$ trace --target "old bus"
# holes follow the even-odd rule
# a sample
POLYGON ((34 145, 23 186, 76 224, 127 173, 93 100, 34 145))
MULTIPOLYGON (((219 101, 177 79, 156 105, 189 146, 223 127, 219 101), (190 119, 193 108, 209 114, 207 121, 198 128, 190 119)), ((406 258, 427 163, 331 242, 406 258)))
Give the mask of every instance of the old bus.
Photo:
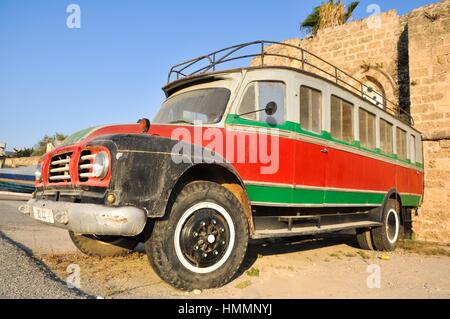
POLYGON ((75 245, 87 255, 115 256, 127 253, 140 242, 144 242, 149 262, 160 277, 175 287, 186 290, 219 287, 232 279, 243 261, 249 239, 293 236, 344 231, 353 231, 361 248, 389 251, 394 249, 411 217, 411 210, 421 203, 423 191, 423 164, 421 134, 412 127, 412 121, 408 114, 383 96, 343 71, 300 47, 296 55, 266 50, 267 45, 292 46, 268 41, 258 41, 228 48, 176 65, 170 70, 169 82, 164 88, 167 98, 152 122, 142 118, 137 124, 104 126, 81 131, 69 137, 62 146, 45 155, 36 173, 36 190, 32 199, 19 210, 38 220, 68 230, 75 245), (298 61, 297 67, 270 64, 270 56, 298 61), (235 61, 249 58, 261 62, 250 67, 234 68, 235 61), (227 62, 234 66, 230 70, 217 70, 227 62), (247 49, 257 46, 258 52, 250 54, 247 49))

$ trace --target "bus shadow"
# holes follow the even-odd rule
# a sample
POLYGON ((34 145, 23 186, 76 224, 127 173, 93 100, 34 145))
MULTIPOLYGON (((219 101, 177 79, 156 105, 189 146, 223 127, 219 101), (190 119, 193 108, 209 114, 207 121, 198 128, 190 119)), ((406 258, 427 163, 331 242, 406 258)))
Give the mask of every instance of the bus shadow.
POLYGON ((314 250, 322 248, 336 246, 344 244, 355 248, 359 248, 354 235, 342 234, 326 234, 318 236, 300 236, 285 238, 261 240, 250 240, 247 252, 242 265, 236 276, 236 278, 240 276, 252 267, 258 258, 268 256, 286 254, 297 252, 302 252, 314 250))

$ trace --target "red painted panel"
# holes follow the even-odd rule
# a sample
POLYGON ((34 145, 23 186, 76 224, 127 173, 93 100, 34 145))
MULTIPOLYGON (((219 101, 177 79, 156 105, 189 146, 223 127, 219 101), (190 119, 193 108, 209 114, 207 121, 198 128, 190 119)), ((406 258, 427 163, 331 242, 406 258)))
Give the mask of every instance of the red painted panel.
MULTIPOLYGON (((266 135, 249 132, 238 132, 217 128, 202 128, 189 126, 167 125, 152 125, 147 134, 158 135, 171 138, 174 129, 179 129, 191 135, 190 141, 209 149, 213 147, 211 143, 213 136, 226 134, 219 144, 214 147, 214 151, 230 161, 243 180, 276 183, 324 187, 343 188, 364 190, 387 191, 395 186, 401 193, 422 194, 423 172, 341 150, 327 147, 328 154, 321 152, 324 147, 316 144, 279 137, 279 162, 278 170, 273 174, 263 174, 263 167, 269 167, 269 163, 263 163, 260 154, 253 154, 259 150, 255 145, 260 143, 262 139, 266 139, 266 135), (245 138, 245 147, 240 147, 233 143, 234 157, 233 161, 227 154, 227 142, 236 137, 245 138), (245 163, 236 162, 236 154, 242 155, 243 151, 245 158, 245 163), (249 158, 256 158, 256 162, 248 164, 249 158), (209 138, 201 138, 208 130, 209 138)), ((109 126, 96 130, 85 140, 78 144, 54 150, 43 161, 43 181, 47 184, 47 170, 51 157, 59 152, 74 151, 77 159, 83 145, 99 135, 123 133, 139 134, 139 125, 121 125, 109 126)), ((75 165, 70 172, 77 176, 75 165)), ((272 150, 269 146, 267 154, 271 155, 272 150)), ((270 147, 270 136, 267 141, 270 147)), ((278 160, 274 156, 271 160, 278 160)), ((95 185, 100 186, 97 180, 95 185)))

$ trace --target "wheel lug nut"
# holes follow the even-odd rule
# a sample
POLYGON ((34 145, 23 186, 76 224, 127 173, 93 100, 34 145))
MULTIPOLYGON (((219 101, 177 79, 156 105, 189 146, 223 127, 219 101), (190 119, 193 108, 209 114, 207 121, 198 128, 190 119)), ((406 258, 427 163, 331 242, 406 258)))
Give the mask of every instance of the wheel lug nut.
POLYGON ((224 228, 221 228, 220 231, 223 232, 225 231, 224 228))
POLYGON ((216 251, 213 252, 215 253, 213 254, 218 255, 218 252, 216 251))
POLYGON ((217 222, 214 220, 212 220, 212 223, 215 225, 217 222))
POLYGON ((196 232, 195 231, 193 235, 195 239, 195 237, 198 237, 198 233, 196 232))
POLYGON ((203 256, 205 259, 207 257, 207 253, 204 253, 203 256))
POLYGON ((200 249, 198 248, 200 247, 196 245, 194 248, 196 250, 200 249))
POLYGON ((203 222, 202 221, 201 226, 205 226, 206 224, 207 223, 203 222))
POLYGON ((223 244, 221 245, 225 245, 225 241, 220 242, 223 244))

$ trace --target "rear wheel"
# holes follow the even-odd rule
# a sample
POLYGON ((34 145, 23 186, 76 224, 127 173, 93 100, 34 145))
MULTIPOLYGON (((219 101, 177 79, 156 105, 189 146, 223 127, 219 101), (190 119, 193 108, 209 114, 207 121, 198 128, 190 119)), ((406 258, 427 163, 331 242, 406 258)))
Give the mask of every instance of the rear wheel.
POLYGON ((145 244, 145 249, 150 263, 159 276, 174 287, 185 290, 214 288, 219 287, 229 282, 239 269, 246 252, 248 240, 248 226, 239 200, 229 191, 224 187, 216 183, 203 181, 198 181, 186 185, 178 194, 167 218, 163 220, 156 221, 150 237, 145 244))
POLYGON ((131 252, 136 247, 139 242, 138 238, 130 237, 108 236, 86 235, 80 235, 69 231, 70 238, 76 247, 82 252, 87 255, 94 256, 107 257, 111 257, 122 256, 127 254, 131 252))
POLYGON ((395 250, 397 243, 400 238, 401 234, 400 204, 394 199, 389 199, 384 208, 382 219, 383 226, 372 229, 372 237, 374 246, 376 250, 383 251, 391 251, 395 250))
POLYGON ((375 250, 371 236, 371 230, 369 229, 357 229, 356 232, 356 236, 357 242, 360 248, 362 249, 369 250, 375 250))

